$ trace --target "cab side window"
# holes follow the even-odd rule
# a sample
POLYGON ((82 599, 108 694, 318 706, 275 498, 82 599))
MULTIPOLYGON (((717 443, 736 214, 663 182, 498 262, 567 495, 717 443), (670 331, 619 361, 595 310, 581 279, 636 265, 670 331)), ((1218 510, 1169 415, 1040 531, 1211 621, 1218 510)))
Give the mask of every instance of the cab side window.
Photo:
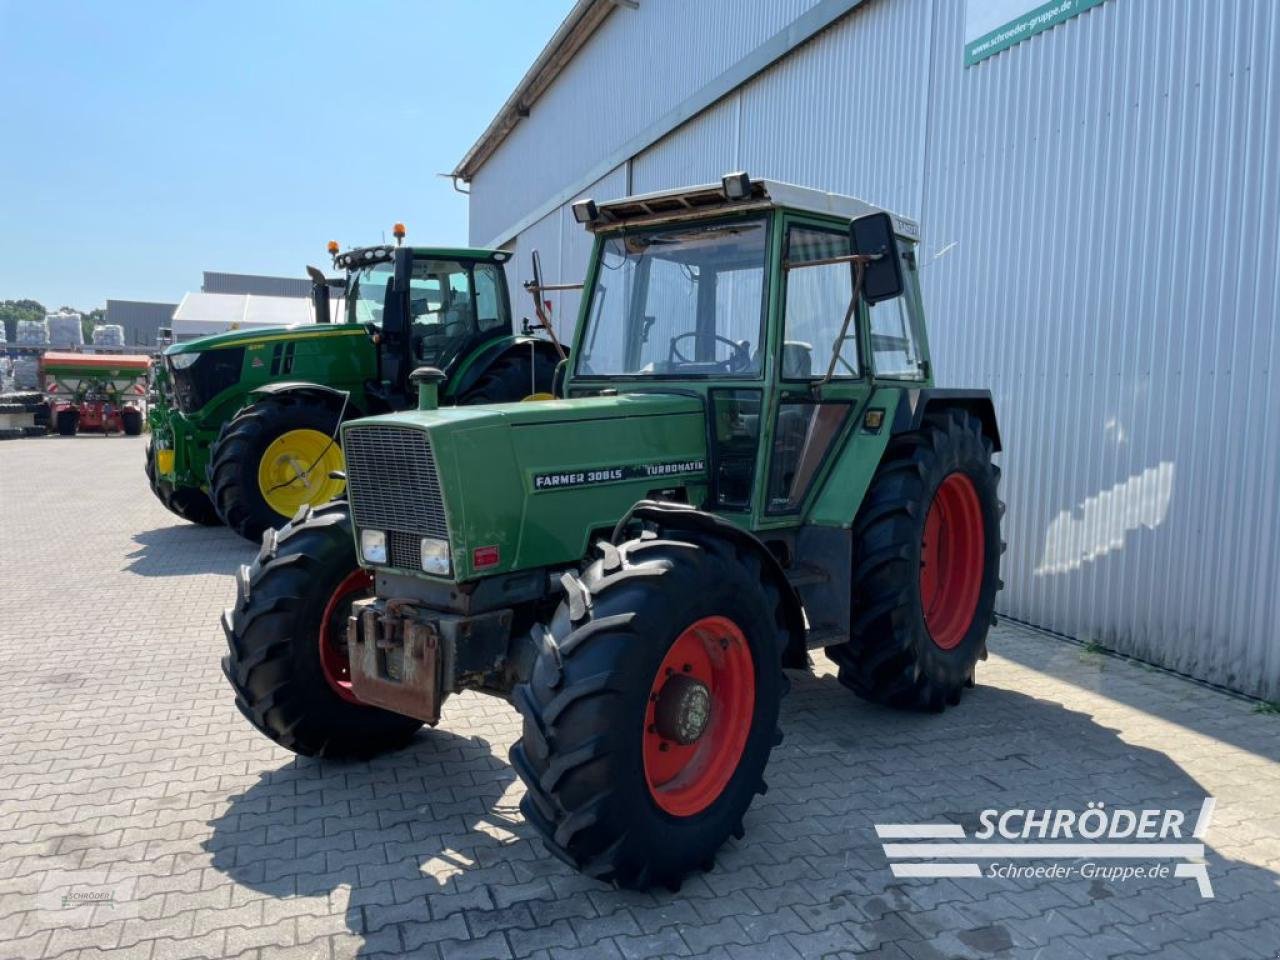
POLYGON ((476 265, 474 269, 474 281, 478 330, 485 331, 504 326, 507 322, 503 312, 504 306, 501 299, 501 278, 499 274, 500 266, 485 263, 476 265))
POLYGON ((909 289, 900 296, 874 304, 869 311, 870 344, 875 376, 889 379, 921 380, 926 378, 926 369, 920 349, 919 305, 909 289))
MULTIPOLYGON (((852 290, 851 267, 846 263, 805 266, 807 262, 848 255, 851 251, 847 233, 793 225, 788 232, 785 316, 781 368, 782 380, 818 379, 825 376, 850 303, 852 290)), ((851 318, 844 341, 840 344, 832 379, 860 378, 856 318, 851 318)))

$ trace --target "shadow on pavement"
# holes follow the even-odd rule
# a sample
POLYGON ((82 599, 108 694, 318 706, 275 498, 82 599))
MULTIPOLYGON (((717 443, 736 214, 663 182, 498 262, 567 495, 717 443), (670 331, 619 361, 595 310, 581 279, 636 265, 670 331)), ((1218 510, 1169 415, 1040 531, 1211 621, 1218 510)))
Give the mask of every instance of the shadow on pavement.
POLYGON ((1134 661, 1128 661, 1099 652, 1089 652, 1087 648, 1019 624, 1011 624, 1014 636, 997 637, 991 649, 1001 657, 1060 681, 1089 691, 1165 721, 1253 753, 1273 762, 1280 763, 1280 718, 1254 713, 1254 703, 1210 692, 1191 681, 1134 661), (1161 683, 1146 682, 1151 676, 1161 677, 1161 683))
MULTIPOLYGON (((548 855, 520 819, 504 747, 441 728, 422 732, 406 750, 362 764, 291 760, 233 798, 205 844, 215 868, 242 885, 278 898, 330 895, 350 887, 344 922, 362 941, 358 956, 403 955, 436 943, 506 930, 518 956, 531 927, 544 939, 566 921, 641 905, 669 916, 681 935, 725 945, 710 918, 736 914, 751 943, 762 944, 799 917, 813 937, 826 931, 832 950, 885 950, 892 957, 1101 956, 1149 952, 1153 944, 1200 943, 1213 957, 1257 956, 1222 930, 1262 936, 1277 892, 1277 875, 1205 849, 1216 900, 1203 898, 1194 879, 1170 877, 1112 882, 1101 879, 894 878, 874 824, 955 822, 972 841, 982 809, 1067 808, 1082 814, 1093 800, 1113 808, 1177 808, 1186 814, 1186 841, 1206 792, 1163 753, 1133 746, 1082 713, 1008 689, 978 686, 959 707, 938 715, 903 714, 861 702, 829 676, 795 675, 796 684, 784 707, 784 738, 766 773, 771 788, 746 817, 746 839, 726 844, 711 875, 690 877, 681 893, 623 894, 575 874, 548 855)), ((1024 866, 1054 861, 1015 860, 1024 866)))
POLYGON ((172 525, 135 533, 132 538, 138 548, 127 555, 126 571, 149 577, 184 576, 207 574, 234 574, 241 564, 251 562, 257 551, 256 547, 224 527, 207 527, 188 523, 174 516, 172 525))
POLYGON ((299 758, 263 775, 247 791, 233 798, 225 814, 212 822, 213 834, 203 845, 213 858, 212 866, 243 886, 280 898, 324 896, 349 887, 345 921, 348 931, 364 938, 358 956, 403 955, 439 938, 467 938, 461 909, 493 909, 493 900, 484 882, 470 882, 469 872, 505 860, 513 847, 525 847, 523 857, 530 860, 532 843, 517 811, 518 798, 502 801, 516 774, 486 739, 425 727, 405 749, 365 762, 341 762, 299 758))

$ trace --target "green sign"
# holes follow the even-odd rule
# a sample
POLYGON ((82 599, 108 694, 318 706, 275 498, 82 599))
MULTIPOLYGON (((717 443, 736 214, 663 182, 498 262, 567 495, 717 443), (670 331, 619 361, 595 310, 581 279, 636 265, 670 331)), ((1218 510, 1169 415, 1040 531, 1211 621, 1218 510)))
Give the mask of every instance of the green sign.
POLYGON ((967 0, 964 59, 965 67, 970 66, 1100 4, 1104 0, 1053 0, 1027 9, 1032 0, 967 0))

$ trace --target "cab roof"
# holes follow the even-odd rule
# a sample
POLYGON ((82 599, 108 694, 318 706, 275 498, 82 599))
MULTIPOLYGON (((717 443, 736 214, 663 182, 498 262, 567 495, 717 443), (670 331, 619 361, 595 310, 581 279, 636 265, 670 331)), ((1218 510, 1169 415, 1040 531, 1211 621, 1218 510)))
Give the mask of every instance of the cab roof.
POLYGON ((740 200, 728 199, 722 182, 676 188, 612 200, 597 204, 598 216, 587 228, 595 231, 606 230, 620 224, 641 224, 666 220, 775 207, 850 219, 877 212, 890 213, 898 236, 914 241, 919 239, 919 227, 916 221, 858 198, 769 179, 751 179, 749 196, 740 200))
MULTIPOLYGON (((511 255, 509 251, 498 249, 459 247, 443 247, 408 245, 414 257, 429 257, 444 260, 505 262, 511 255)), ((397 245, 392 242, 361 247, 353 247, 334 255, 334 265, 341 269, 353 269, 375 263, 388 262, 392 259, 397 245)))

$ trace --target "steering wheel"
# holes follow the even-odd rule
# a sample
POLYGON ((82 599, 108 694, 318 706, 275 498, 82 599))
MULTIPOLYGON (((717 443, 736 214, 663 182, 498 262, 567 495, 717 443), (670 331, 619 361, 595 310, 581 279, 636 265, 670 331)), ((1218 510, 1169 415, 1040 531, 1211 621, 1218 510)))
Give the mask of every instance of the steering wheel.
MULTIPOLYGON (((739 342, 718 334, 710 334, 714 340, 728 345, 733 352, 730 358, 725 361, 712 361, 728 372, 741 371, 750 366, 749 346, 747 341, 739 342)), ((700 363, 685 356, 678 350, 676 344, 682 340, 703 335, 696 331, 690 331, 671 338, 669 345, 669 361, 678 361, 685 364, 700 363)))

